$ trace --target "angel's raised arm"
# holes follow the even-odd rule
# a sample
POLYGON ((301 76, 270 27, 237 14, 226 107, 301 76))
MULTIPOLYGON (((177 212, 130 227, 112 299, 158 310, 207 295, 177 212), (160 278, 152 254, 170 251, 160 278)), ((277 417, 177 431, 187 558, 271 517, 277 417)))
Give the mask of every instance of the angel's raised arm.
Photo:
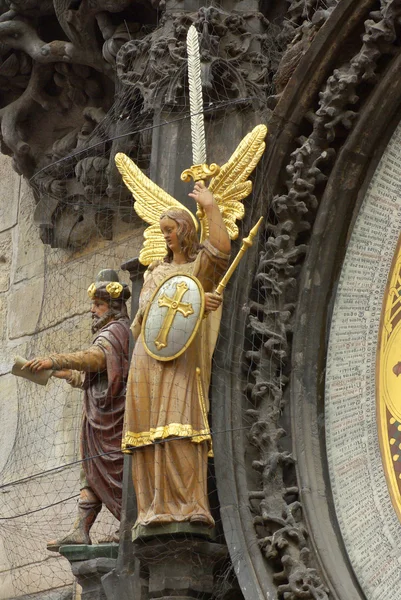
POLYGON ((195 183, 193 192, 189 194, 202 208, 204 210, 208 223, 208 238, 212 245, 218 250, 226 254, 230 253, 231 244, 230 239, 222 214, 216 201, 211 191, 201 181, 195 183))

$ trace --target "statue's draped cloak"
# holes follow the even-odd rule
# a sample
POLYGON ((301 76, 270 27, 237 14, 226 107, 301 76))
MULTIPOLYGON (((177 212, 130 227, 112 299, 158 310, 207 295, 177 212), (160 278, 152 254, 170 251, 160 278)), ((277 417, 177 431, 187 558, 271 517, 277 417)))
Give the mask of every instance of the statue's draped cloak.
POLYGON ((81 450, 83 461, 83 467, 88 484, 116 518, 120 519, 121 512, 122 490, 123 456, 121 452, 121 440, 124 416, 126 384, 128 372, 129 320, 125 318, 111 321, 99 331, 93 341, 93 345, 100 347, 104 353, 106 360, 106 369, 99 372, 86 372, 83 388, 85 392, 81 437, 81 450))
MULTIPOLYGON (((207 462, 209 430, 200 396, 203 395, 206 413, 209 407, 208 398, 212 354, 218 330, 213 315, 209 315, 203 322, 191 345, 180 357, 172 361, 160 362, 146 354, 141 337, 136 342, 127 387, 125 430, 123 438, 123 448, 125 452, 133 452, 133 482, 136 490, 138 509, 138 524, 145 525, 159 522, 200 521, 213 526, 207 499, 207 462), (196 373, 200 368, 200 378, 196 373)), ((148 270, 140 297, 139 310, 133 325, 141 320, 152 294, 165 278, 174 274, 188 274, 198 277, 206 293, 213 290, 227 268, 228 256, 218 251, 207 240, 194 262, 179 264, 159 263, 148 270)))

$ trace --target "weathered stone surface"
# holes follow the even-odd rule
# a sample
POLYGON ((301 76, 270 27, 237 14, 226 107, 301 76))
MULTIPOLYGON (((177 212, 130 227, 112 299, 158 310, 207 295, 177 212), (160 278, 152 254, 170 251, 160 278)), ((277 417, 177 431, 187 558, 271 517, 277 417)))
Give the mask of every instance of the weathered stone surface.
MULTIPOLYGON (((14 356, 26 356, 27 352, 27 345, 26 341, 22 341, 22 342, 18 339, 14 340, 8 340, 8 344, 4 341, 4 343, 0 344, 0 375, 5 375, 10 373, 14 360, 14 356)), ((3 340, 7 339, 7 328, 5 323, 4 328, 4 335, 3 340)), ((7 306, 6 299, 3 300, 5 308, 5 319, 7 316, 7 306)), ((0 307, 1 309, 1 302, 0 307)))
POLYGON ((11 262, 12 256, 12 237, 11 232, 7 231, 0 233, 0 292, 4 292, 9 289, 10 281, 11 262))
MULTIPOLYGON (((14 588, 12 583, 11 572, 8 570, 0 573, 0 600, 8 600, 14 596, 14 588)), ((5 556, 5 551, 0 547, 0 556, 5 556)))
POLYGON ((4 231, 16 225, 17 221, 19 196, 21 181, 21 177, 16 174, 12 167, 12 163, 9 157, 0 154, 0 179, 1 183, 0 190, 0 231, 4 231))
MULTIPOLYGON (((6 334, 7 309, 6 295, 4 295, 0 294, 0 339, 4 341, 6 334)), ((0 372, 1 374, 1 370, 0 368, 0 372)))
MULTIPOLYGON (((82 396, 79 390, 74 390, 64 381, 53 379, 45 386, 40 386, 21 378, 8 375, 0 377, 0 389, 2 398, 7 399, 6 393, 10 395, 7 417, 10 429, 14 427, 14 437, 11 430, 9 435, 13 440, 13 451, 2 474, 2 483, 8 484, 18 479, 29 477, 33 479, 9 488, 1 511, 4 516, 17 514, 45 505, 50 501, 64 499, 77 492, 79 464, 74 464, 79 455, 79 439, 82 396), (60 471, 54 472, 51 477, 40 478, 40 474, 45 470, 60 467, 60 471), (12 423, 16 417, 10 412, 13 407, 18 411, 18 435, 15 436, 17 425, 12 423), (31 496, 30 489, 34 492, 31 496)), ((51 523, 50 512, 46 517, 51 523)))
MULTIPOLYGON (((69 319, 63 320, 55 326, 39 332, 25 342, 26 348, 26 357, 42 356, 46 356, 51 353, 74 351, 88 346, 91 342, 93 336, 90 330, 91 322, 89 311, 86 311, 84 315, 79 315, 69 319)), ((48 389, 53 386, 66 386, 66 389, 73 389, 63 381, 52 378, 45 388, 40 387, 40 389, 48 389)))
POLYGON ((3 541, 0 537, 0 598, 1 600, 5 597, 2 595, 3 591, 3 584, 5 584, 4 578, 3 580, 1 576, 5 574, 3 573, 7 571, 10 569, 10 563, 9 559, 5 550, 5 546, 3 541))
POLYGON ((31 594, 40 593, 43 589, 43 580, 58 582, 60 587, 62 581, 65 585, 74 583, 69 568, 68 562, 57 556, 51 556, 44 561, 31 564, 29 570, 25 567, 15 569, 12 579, 15 583, 13 587, 15 593, 11 596, 0 596, 1 600, 9 600, 23 595, 21 591, 30 590, 31 594))
POLYGON ((133 548, 134 555, 138 558, 142 566, 148 569, 148 586, 149 598, 166 598, 176 596, 183 600, 189 600, 195 596, 204 600, 212 597, 212 592, 216 590, 216 576, 218 569, 224 565, 228 555, 226 546, 192 537, 176 536, 172 535, 134 543, 133 548))
POLYGON ((21 596, 15 597, 8 600, 81 600, 76 596, 74 594, 74 582, 72 585, 68 585, 61 588, 57 588, 53 590, 43 591, 45 592, 39 592, 35 594, 29 594, 21 596))
POLYGON ((16 259, 14 267, 15 271, 13 283, 17 283, 25 279, 29 279, 39 274, 43 274, 44 266, 44 246, 38 236, 38 229, 34 222, 32 217, 35 206, 35 203, 32 192, 25 180, 21 181, 20 202, 18 218, 18 238, 16 241, 16 259))
POLYGON ((69 555, 67 559, 71 561, 71 567, 72 571, 80 585, 81 589, 80 597, 84 600, 106 600, 106 596, 102 584, 102 578, 109 573, 115 568, 116 562, 116 558, 100 557, 87 560, 73 561, 69 555))
POLYGON ((10 375, 0 376, 0 436, 1 442, 0 465, 0 473, 1 473, 7 461, 12 450, 15 439, 18 421, 18 404, 16 382, 15 376, 10 375))
POLYGON ((47 269, 45 275, 45 286, 43 298, 43 308, 38 325, 39 330, 52 327, 69 318, 78 315, 86 319, 87 331, 90 332, 90 301, 87 294, 87 290, 99 271, 104 268, 112 268, 117 270, 121 281, 129 283, 128 274, 120 269, 120 265, 128 258, 135 255, 139 250, 138 246, 142 243, 142 237, 138 235, 134 237, 123 238, 111 246, 108 244, 93 251, 82 253, 76 253, 68 257, 67 251, 53 250, 47 251, 47 269))
MULTIPOLYGON (((0 35, 1 42, 0 61, 3 66, 1 73, 3 94, 0 102, 2 125, 2 151, 12 157, 15 168, 35 185, 38 204, 35 217, 40 227, 35 233, 46 243, 63 248, 80 248, 92 238, 111 239, 111 217, 122 205, 112 202, 109 187, 116 181, 116 169, 113 161, 116 149, 128 151, 141 145, 140 135, 123 139, 121 134, 132 129, 132 119, 144 120, 136 107, 128 111, 129 117, 117 124, 106 117, 116 99, 116 59, 119 49, 128 41, 143 38, 157 23, 157 3, 122 0, 118 2, 101 2, 63 4, 28 0, 27 2, 3 3, 0 7, 1 22, 0 35), (106 144, 100 149, 96 142, 108 140, 117 133, 121 137, 116 143, 106 144)), ((114 198, 121 200, 121 193, 113 187, 114 198)), ((125 207, 130 212, 128 200, 125 207)))
POLYGON ((26 335, 34 334, 38 322, 41 310, 41 303, 43 295, 44 285, 44 279, 38 277, 13 290, 8 297, 8 334, 10 339, 14 339, 26 335))

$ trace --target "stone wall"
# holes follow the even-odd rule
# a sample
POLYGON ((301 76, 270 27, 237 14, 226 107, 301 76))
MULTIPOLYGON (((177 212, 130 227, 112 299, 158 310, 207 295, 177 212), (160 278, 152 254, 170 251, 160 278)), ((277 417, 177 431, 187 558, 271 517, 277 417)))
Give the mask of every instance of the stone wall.
MULTIPOLYGON (((0 584, 0 600, 29 595, 53 600, 71 597, 73 581, 67 560, 46 550, 46 541, 67 532, 74 519, 76 496, 79 490, 79 453, 79 428, 81 408, 81 393, 69 387, 66 382, 52 379, 45 388, 10 375, 14 355, 29 357, 60 351, 73 351, 90 343, 89 303, 86 291, 99 269, 105 267, 118 268, 124 260, 137 256, 141 241, 140 231, 120 221, 114 221, 114 242, 98 241, 88 245, 83 253, 53 249, 43 246, 33 219, 34 200, 27 183, 12 170, 10 158, 0 156, 0 329, 2 342, 0 346, 0 487, 0 584)), ((117 524, 104 510, 99 523, 95 526, 94 539, 98 540, 115 529, 117 524)), ((119 272, 124 282, 128 279, 125 273, 119 272)))

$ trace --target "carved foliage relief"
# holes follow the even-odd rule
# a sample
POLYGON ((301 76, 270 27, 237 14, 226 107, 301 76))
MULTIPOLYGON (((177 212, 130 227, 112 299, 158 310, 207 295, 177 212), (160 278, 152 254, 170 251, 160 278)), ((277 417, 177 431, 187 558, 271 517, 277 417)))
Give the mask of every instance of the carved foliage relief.
MULTIPOLYGON (((397 50, 401 7, 398 1, 379 3, 364 22, 362 33, 354 37, 348 50, 349 58, 336 57, 336 63, 321 88, 316 103, 306 110, 298 138, 288 145, 288 159, 285 163, 285 186, 281 180, 275 185, 270 207, 267 239, 257 268, 256 283, 259 296, 264 293, 264 302, 251 301, 248 324, 252 334, 253 348, 246 353, 246 372, 252 371, 253 381, 247 387, 248 403, 253 407, 246 412, 254 422, 249 437, 249 443, 257 448, 260 457, 251 464, 260 475, 261 491, 254 489, 249 493, 255 528, 261 549, 268 562, 274 566, 278 592, 285 598, 326 598, 329 591, 309 561, 308 531, 304 523, 297 482, 293 475, 293 460, 286 441, 289 426, 284 427, 290 392, 291 353, 301 269, 307 252, 313 225, 326 184, 338 154, 357 120, 364 103, 397 50)), ((277 102, 286 92, 285 87, 303 57, 307 53, 325 20, 330 19, 337 3, 333 3, 296 27, 291 26, 293 37, 278 68, 276 79, 278 95, 272 101, 277 102)), ((291 7, 300 17, 307 4, 294 2, 291 7)))
POLYGON ((104 175, 109 165, 109 147, 98 144, 113 136, 116 124, 106 119, 114 101, 116 85, 115 64, 118 51, 126 41, 136 37, 143 37, 155 23, 156 11, 150 3, 137 5, 129 0, 110 1, 105 0, 38 2, 29 0, 0 3, 0 90, 1 151, 13 157, 14 168, 28 179, 33 186, 38 204, 35 219, 41 227, 41 236, 44 242, 57 246, 79 246, 88 229, 85 219, 90 221, 104 237, 109 237, 108 212, 105 201, 107 194, 107 179, 104 175), (62 160, 73 153, 78 153, 76 159, 62 160), (93 150, 82 153, 90 145, 93 150))

